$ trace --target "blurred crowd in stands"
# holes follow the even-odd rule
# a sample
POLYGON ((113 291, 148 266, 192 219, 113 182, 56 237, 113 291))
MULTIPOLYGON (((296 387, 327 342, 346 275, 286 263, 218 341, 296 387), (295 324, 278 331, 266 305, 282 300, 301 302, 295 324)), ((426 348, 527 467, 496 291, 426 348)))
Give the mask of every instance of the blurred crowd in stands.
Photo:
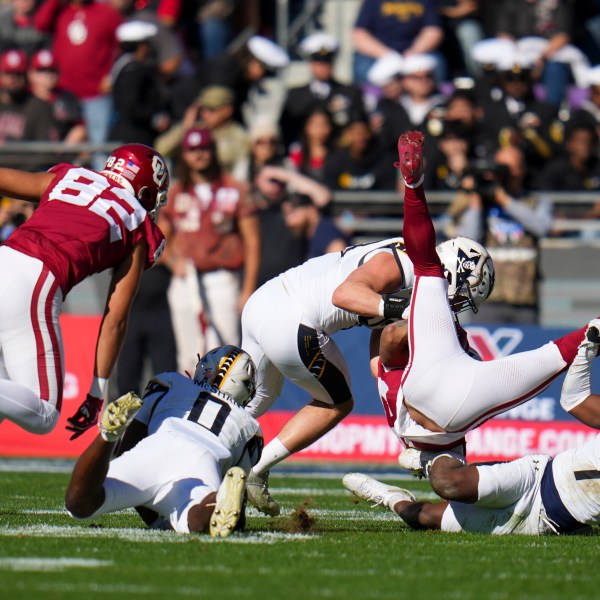
MULTIPOLYGON (((552 233, 553 205, 541 191, 600 192, 600 57, 600 0, 362 0, 349 39, 353 46, 352 81, 338 81, 334 74, 341 41, 319 27, 318 19, 295 46, 285 49, 276 44, 276 0, 5 0, 0 7, 0 145, 21 141, 61 142, 65 147, 79 143, 138 142, 153 145, 173 162, 172 187, 165 215, 171 248, 142 296, 166 307, 167 297, 179 306, 180 338, 189 335, 190 322, 184 315, 201 313, 197 336, 209 336, 207 346, 239 342, 238 314, 252 290, 283 270, 324 252, 338 250, 349 243, 349 234, 327 211, 333 191, 357 191, 368 204, 370 191, 402 191, 394 164, 398 134, 410 128, 426 132, 426 189, 454 194, 439 234, 472 236, 493 249, 500 280, 513 283, 498 286, 487 319, 501 319, 506 306, 514 322, 517 307, 521 322, 536 322, 539 241, 552 233), (286 89, 280 110, 258 115, 247 108, 252 93, 268 93, 267 78, 284 79, 290 60, 306 62, 310 76, 304 85, 286 89)), ((30 208, 4 200, 0 206, 2 240, 26 217, 30 208)), ((98 152, 74 158, 100 170, 104 156, 98 152)), ((23 158, 20 168, 40 169, 33 155, 23 158)), ((289 1, 292 16, 302 9, 303 2, 289 1)), ((192 360, 199 345, 178 352, 192 360)), ((600 213, 600 203, 582 216, 596 218, 600 213)))

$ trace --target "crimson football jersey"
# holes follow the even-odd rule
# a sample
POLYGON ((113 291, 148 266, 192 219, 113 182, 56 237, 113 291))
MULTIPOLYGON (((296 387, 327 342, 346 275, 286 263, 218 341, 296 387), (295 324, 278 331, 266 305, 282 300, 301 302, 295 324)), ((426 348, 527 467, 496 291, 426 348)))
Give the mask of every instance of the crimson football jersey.
POLYGON ((42 197, 31 218, 17 229, 5 243, 16 250, 40 260, 51 270, 65 295, 77 284, 90 275, 117 266, 127 258, 141 239, 145 239, 147 243, 146 269, 151 267, 159 257, 164 246, 164 236, 137 199, 131 193, 100 173, 68 164, 60 164, 49 170, 56 176, 42 197))

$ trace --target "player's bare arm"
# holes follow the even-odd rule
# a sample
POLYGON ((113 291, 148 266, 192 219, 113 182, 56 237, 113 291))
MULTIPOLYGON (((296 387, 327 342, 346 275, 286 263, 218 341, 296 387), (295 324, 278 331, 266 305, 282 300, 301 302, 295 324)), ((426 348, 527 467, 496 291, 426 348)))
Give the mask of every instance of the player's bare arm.
POLYGON ((95 377, 108 378, 111 374, 125 338, 129 313, 134 300, 145 264, 147 250, 145 241, 141 241, 135 248, 131 255, 114 271, 109 290, 105 310, 101 324, 96 350, 94 373, 95 377))
POLYGON ((30 173, 16 169, 0 168, 0 194, 12 198, 34 202, 38 202, 55 177, 55 174, 46 172, 40 173, 30 173))
POLYGON ((333 304, 338 307, 361 316, 370 317, 378 316, 380 311, 381 294, 394 292, 402 285, 402 277, 395 259, 391 253, 383 252, 378 254, 351 273, 342 284, 335 289, 332 299, 333 304))

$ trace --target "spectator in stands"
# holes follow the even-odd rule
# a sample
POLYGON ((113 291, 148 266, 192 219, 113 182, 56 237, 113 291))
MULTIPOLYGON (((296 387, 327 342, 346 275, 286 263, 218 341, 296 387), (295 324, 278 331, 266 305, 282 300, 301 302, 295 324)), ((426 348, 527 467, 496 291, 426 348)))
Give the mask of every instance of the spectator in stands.
POLYGON ((420 55, 412 55, 402 61, 402 91, 396 101, 384 99, 379 103, 378 110, 382 116, 381 137, 385 149, 390 152, 395 152, 396 148, 398 131, 413 130, 420 130, 425 131, 427 121, 434 113, 435 109, 443 104, 445 98, 437 89, 434 77, 436 59, 428 55, 422 54, 420 55))
POLYGON ((456 226, 447 233, 451 236, 462 235, 484 243, 494 261, 496 284, 487 302, 479 307, 479 312, 470 318, 470 322, 538 324, 539 279, 539 239, 550 232, 552 225, 552 205, 549 199, 533 195, 525 188, 526 166, 524 153, 515 147, 507 147, 497 151, 494 163, 480 166, 474 173, 463 180, 463 191, 458 192, 449 210, 456 226))
POLYGON ((597 153, 598 141, 596 130, 584 125, 579 125, 575 122, 567 130, 564 146, 567 156, 557 158, 547 164, 536 182, 536 189, 556 191, 600 191, 600 160, 597 153))
POLYGON ((261 257, 257 282, 257 288, 289 268, 297 266, 305 261, 308 243, 304 230, 288 226, 285 216, 291 207, 291 203, 297 202, 297 196, 307 196, 316 207, 323 208, 330 202, 331 194, 327 188, 313 180, 290 169, 268 165, 259 170, 255 178, 253 195, 257 207, 261 233, 264 232, 261 238, 261 257))
MULTIPOLYGON (((477 159, 490 158, 496 150, 496 143, 487 136, 482 126, 482 121, 484 114, 482 107, 476 102, 476 93, 474 89, 457 89, 448 100, 445 105, 443 119, 460 125, 469 142, 470 155, 477 159)), ((431 133, 435 123, 433 119, 428 123, 428 132, 431 133)))
MULTIPOLYGON (((260 234, 258 220, 245 188, 223 171, 217 156, 215 141, 208 129, 192 128, 183 138, 179 180, 172 188, 166 213, 172 219, 175 229, 174 250, 182 263, 192 261, 196 273, 205 328, 201 342, 208 349, 225 344, 238 344, 240 335, 240 313, 247 299, 256 288, 260 249, 260 234)), ((177 340, 191 334, 192 322, 185 322, 182 329, 175 321, 177 340)), ((180 264, 175 269, 178 274, 185 271, 185 264, 180 264)), ((203 351, 201 347, 196 347, 195 352, 203 351)))
POLYGON ((389 53, 375 61, 367 73, 367 81, 377 89, 373 93, 367 89, 365 93, 365 103, 370 109, 369 119, 373 132, 380 136, 386 120, 390 120, 398 109, 399 100, 403 91, 403 70, 404 60, 399 53, 389 53))
POLYGON ((264 166, 271 165, 282 165, 284 161, 284 155, 280 132, 278 125, 269 117, 264 116, 254 120, 249 130, 250 152, 248 163, 244 173, 242 180, 254 185, 255 179, 258 173, 264 166))
MULTIPOLYGON (((9 50, 0 55, 0 143, 15 141, 58 141, 58 129, 54 120, 50 105, 35 96, 28 91, 26 77, 28 66, 28 58, 22 50, 9 50)), ((40 165, 40 159, 29 153, 21 158, 18 167, 27 170, 39 169, 46 167, 45 158, 40 165)))
POLYGON ((589 98, 583 101, 579 108, 572 113, 569 125, 577 124, 578 125, 587 126, 596 130, 596 134, 600 137, 600 65, 590 69, 587 74, 587 83, 589 87, 589 98))
POLYGON ((483 125, 487 136, 495 141, 498 146, 519 145, 525 153, 527 163, 534 174, 554 155, 556 147, 562 142, 562 127, 557 119, 557 110, 553 105, 536 99, 533 88, 534 82, 532 68, 525 57, 511 56, 507 54, 502 57, 503 63, 499 66, 500 72, 501 96, 483 105, 484 114, 483 125))
POLYGON ((47 45, 50 37, 46 34, 37 30, 33 24, 33 16, 36 5, 36 0, 9 0, 0 7, 0 52, 10 49, 20 49, 30 55, 37 50, 47 45))
POLYGON ((365 191, 372 190, 394 190, 397 186, 397 180, 396 173, 389 167, 394 161, 393 157, 374 135, 367 121, 358 119, 348 125, 343 134, 344 146, 333 152, 325 160, 324 180, 325 184, 332 189, 365 191))
MULTIPOLYGON (((94 144, 104 143, 107 139, 112 111, 112 98, 110 94, 110 70, 115 59, 117 47, 116 30, 122 21, 121 15, 109 4, 95 0, 44 0, 35 15, 34 22, 37 29, 53 35, 53 51, 59 73, 59 87, 73 94, 80 100, 87 133, 90 142, 94 144)), ((102 170, 105 156, 98 152, 93 159, 93 169, 102 170)))
POLYGON ((333 220, 307 198, 299 196, 296 201, 291 202, 285 209, 285 223, 292 231, 296 231, 307 239, 306 260, 332 252, 342 252, 349 244, 349 238, 341 229, 336 226, 333 220))
POLYGON ((319 181, 323 181, 324 175, 325 160, 332 150, 333 146, 333 125, 330 114, 326 109, 317 107, 308 116, 305 122, 303 130, 298 140, 290 146, 288 157, 292 165, 301 173, 319 181))
POLYGON ((199 115, 201 125, 209 129, 216 143, 218 157, 223 169, 233 174, 237 179, 244 180, 244 167, 247 163, 249 155, 249 138, 245 128, 233 119, 234 107, 234 95, 232 90, 219 86, 208 86, 202 90, 198 98, 199 115))
POLYGON ((76 96, 57 87, 59 76, 55 59, 51 51, 47 49, 42 49, 35 53, 32 57, 28 72, 28 79, 31 93, 46 103, 50 105, 53 117, 57 126, 59 139, 67 144, 77 144, 86 141, 86 132, 80 104, 76 96))
POLYGON ((432 136, 426 147, 425 170, 425 185, 428 190, 457 190, 461 187, 463 179, 467 172, 471 161, 469 137, 466 129, 460 121, 448 120, 438 122, 441 129, 438 136, 432 136))
MULTIPOLYGON (((176 34, 172 31, 161 16, 167 9, 166 2, 161 2, 156 12, 142 2, 143 8, 136 8, 136 0, 110 0, 110 4, 128 21, 144 21, 157 27, 156 35, 151 38, 152 55, 156 62, 160 74, 166 82, 172 81, 178 74, 183 61, 183 49, 176 34)), ((169 11, 172 15, 174 9, 169 11)))
POLYGON ((155 146, 164 155, 171 156, 179 150, 185 132, 192 127, 204 127, 210 130, 216 142, 219 160, 223 169, 233 174, 236 179, 245 181, 249 150, 248 134, 243 126, 232 118, 234 110, 234 94, 231 89, 220 86, 209 86, 204 88, 198 97, 186 110, 183 118, 157 139, 155 146))
POLYGON ((397 52, 406 57, 415 54, 431 53, 437 50, 443 38, 440 15, 435 0, 418 0, 408 3, 402 0, 363 0, 352 34, 352 38, 356 52, 353 66, 355 83, 365 83, 367 72, 375 60, 390 52, 397 52))
POLYGON ((354 118, 365 114, 361 90, 358 86, 342 84, 333 77, 334 64, 339 48, 339 42, 332 36, 323 32, 317 32, 303 39, 298 48, 298 52, 309 64, 311 79, 306 85, 290 89, 284 101, 280 122, 280 126, 286 148, 299 138, 308 117, 317 108, 322 108, 329 112, 337 134, 354 118))
POLYGON ((167 106, 166 93, 151 53, 151 39, 157 35, 157 25, 143 21, 127 21, 118 26, 116 33, 122 53, 111 71, 113 104, 115 113, 115 119, 109 133, 109 139, 113 140, 140 143, 152 146, 156 136, 169 126, 169 117, 166 111, 167 106))
POLYGON ((176 118, 181 119, 187 109, 193 102, 203 88, 213 85, 219 85, 234 91, 234 119, 243 124, 242 108, 247 100, 250 89, 269 75, 286 66, 289 61, 289 57, 283 48, 274 42, 262 36, 252 36, 245 45, 233 54, 221 55, 205 62, 200 65, 195 75, 181 79, 172 89, 172 110, 176 118))
POLYGON ((570 79, 569 68, 567 64, 553 60, 553 55, 559 50, 567 45, 571 40, 574 16, 572 4, 566 1, 528 0, 501 0, 498 7, 495 24, 495 36, 515 40, 531 36, 539 36, 549 41, 537 61, 536 67, 543 72, 541 80, 546 90, 546 100, 555 106, 559 105, 565 97, 565 93, 570 79))

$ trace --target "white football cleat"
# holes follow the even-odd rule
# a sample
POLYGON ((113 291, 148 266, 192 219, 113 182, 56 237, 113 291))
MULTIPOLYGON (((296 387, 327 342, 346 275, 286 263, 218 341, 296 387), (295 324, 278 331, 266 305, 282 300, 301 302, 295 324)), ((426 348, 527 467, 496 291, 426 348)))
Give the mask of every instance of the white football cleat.
POLYGON ((139 396, 132 392, 130 392, 109 403, 105 407, 99 425, 100 433, 103 439, 108 442, 116 442, 124 432, 142 406, 143 402, 139 396))
POLYGON ((387 485, 365 474, 359 473, 349 473, 344 476, 342 482, 345 488, 361 499, 372 502, 376 505, 382 506, 394 511, 394 505, 400 501, 415 501, 414 495, 410 492, 402 488, 387 485))
POLYGON ((243 469, 239 467, 232 467, 226 473, 217 493, 215 507, 211 518, 209 530, 211 537, 226 537, 231 534, 238 522, 242 514, 246 479, 246 475, 243 469))
POLYGON ((279 504, 271 496, 268 488, 269 470, 261 474, 257 474, 251 470, 248 477, 247 486, 247 493, 248 499, 255 508, 261 512, 269 516, 279 516, 281 508, 279 504))

